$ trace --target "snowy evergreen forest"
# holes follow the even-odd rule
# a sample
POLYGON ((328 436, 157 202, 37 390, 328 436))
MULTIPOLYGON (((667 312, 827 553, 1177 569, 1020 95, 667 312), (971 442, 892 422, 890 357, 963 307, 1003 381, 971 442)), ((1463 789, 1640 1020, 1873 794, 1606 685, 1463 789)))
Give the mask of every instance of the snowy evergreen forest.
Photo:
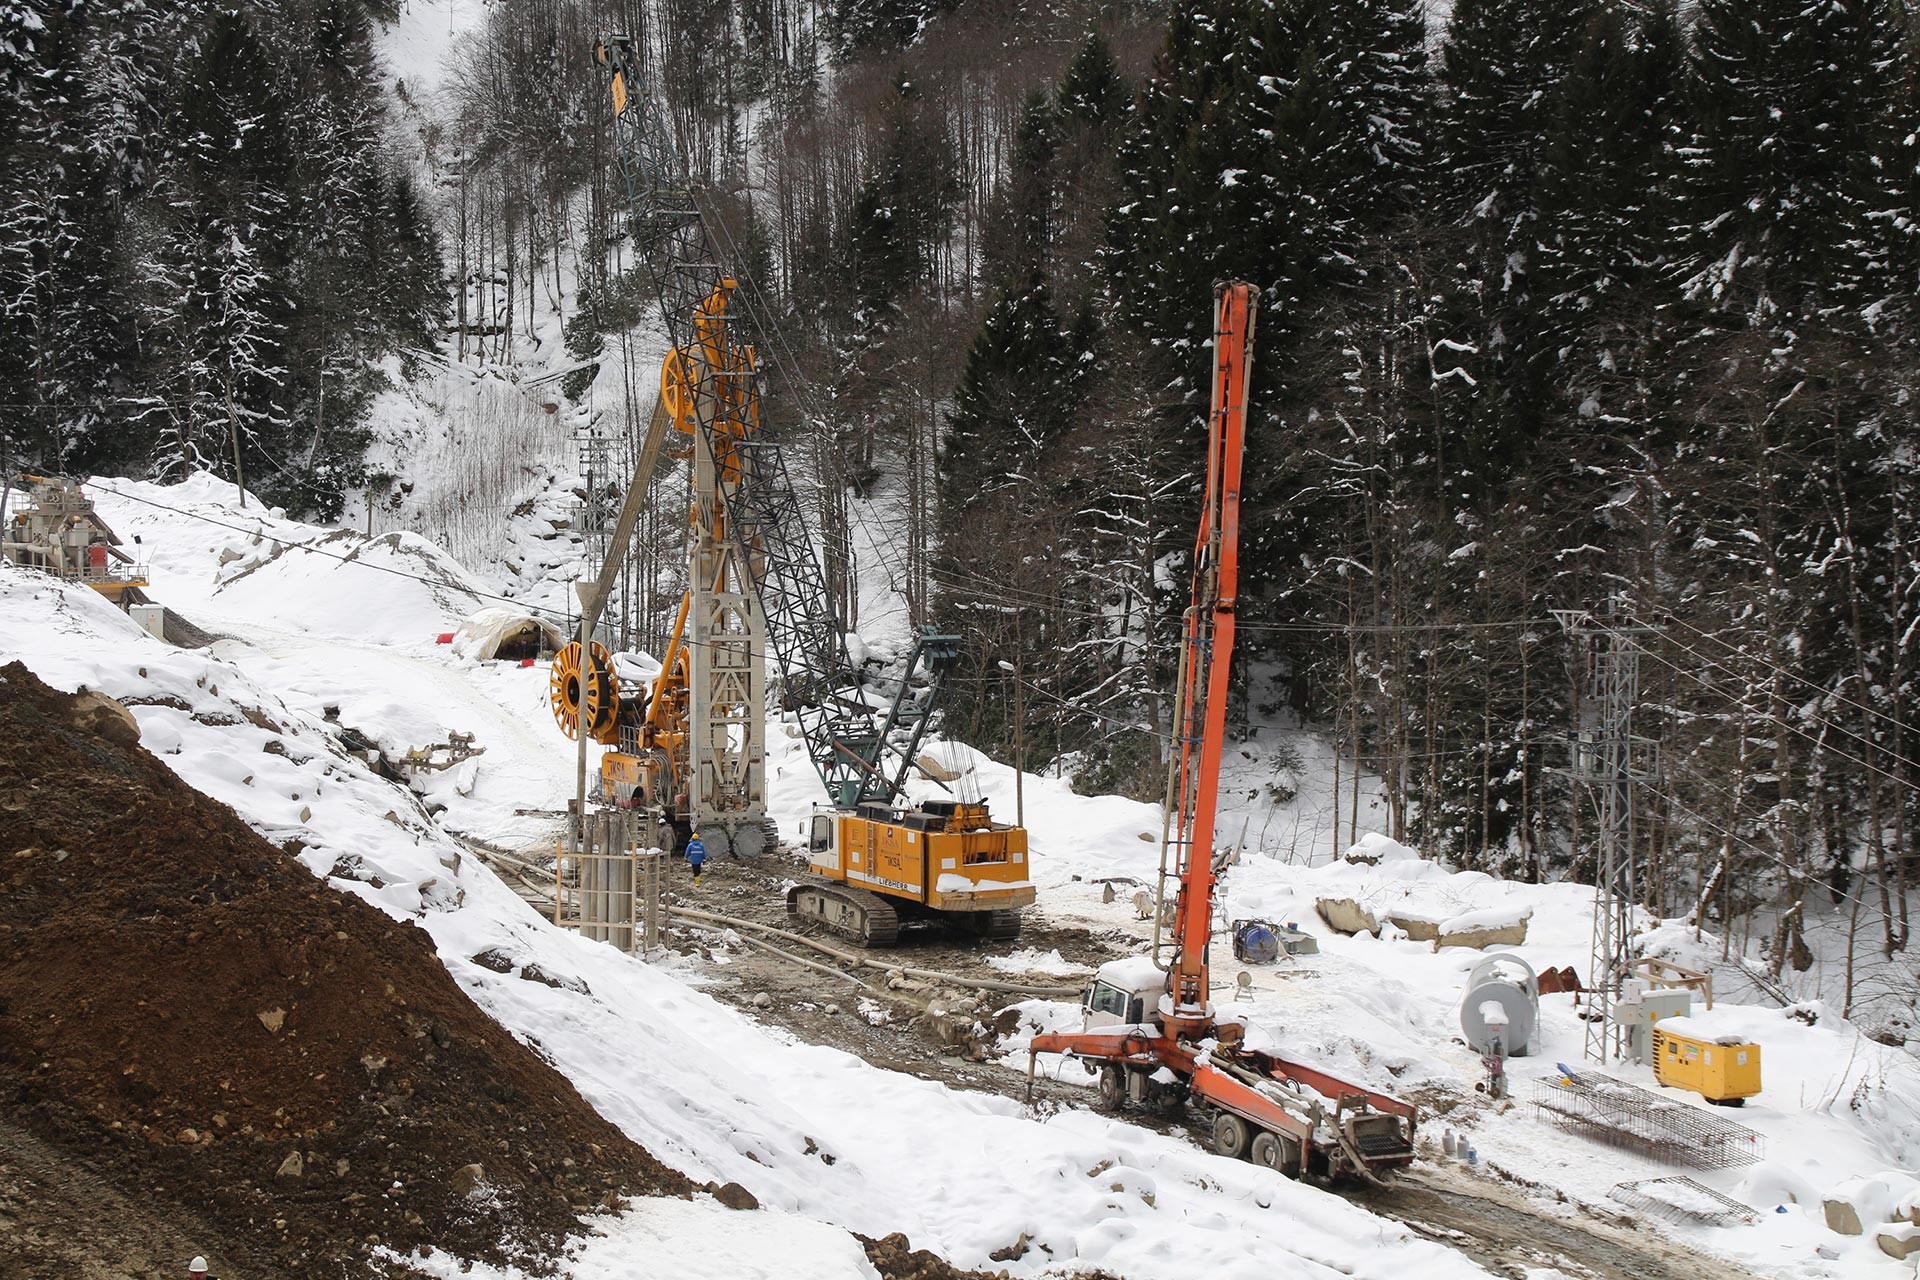
POLYGON ((384 93, 371 46, 373 24, 391 9, 361 0, 312 0, 239 6, 170 0, 38 1, 0 5, 0 394, 0 425, 19 465, 166 477, 209 468, 231 476, 236 449, 250 488, 291 507, 334 516, 346 489, 362 483, 366 401, 402 366, 387 359, 436 342, 447 302, 437 234, 408 164, 391 154, 384 93))
POLYGON ((1581 666, 1551 610, 1606 606, 1638 627, 1651 775, 1637 827, 1654 908, 1764 922, 1776 968, 1802 955, 1800 903, 1819 896, 1886 950, 1904 949, 1920 825, 1920 482, 1914 394, 1920 387, 1920 25, 1903 0, 1458 0, 1446 15, 1403 0, 1174 0, 1169 4, 954 0, 496 0, 450 81, 458 124, 415 128, 404 82, 373 64, 368 32, 391 12, 372 0, 289 0, 243 5, 35 2, 0 15, 0 421, 17 456, 68 469, 164 475, 202 464, 229 475, 236 432, 250 483, 288 506, 332 516, 362 483, 367 399, 419 356, 505 368, 533 337, 535 298, 564 296, 573 358, 620 359, 652 293, 623 248, 595 33, 641 31, 731 263, 747 281, 772 379, 770 421, 812 481, 828 574, 849 627, 861 625, 851 549, 869 541, 916 617, 969 637, 948 728, 1004 758, 1015 748, 1013 680, 1025 682, 1025 760, 1073 767, 1082 786, 1155 797, 1196 480, 1212 281, 1238 275, 1262 287, 1241 640, 1253 659, 1243 720, 1308 723, 1339 744, 1341 788, 1381 788, 1396 838, 1506 876, 1583 871, 1591 810, 1563 776, 1581 666))

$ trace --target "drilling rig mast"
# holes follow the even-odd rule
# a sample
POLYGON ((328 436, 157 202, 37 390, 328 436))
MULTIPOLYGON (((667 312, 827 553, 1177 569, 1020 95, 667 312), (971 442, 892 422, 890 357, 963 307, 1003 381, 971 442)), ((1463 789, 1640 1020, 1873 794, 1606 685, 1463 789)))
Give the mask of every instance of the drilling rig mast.
MULTIPOLYGON (((622 696, 607 653, 591 641, 564 650, 555 665, 552 706, 562 726, 616 747, 603 757, 600 796, 614 804, 650 809, 679 834, 694 827, 715 852, 755 853, 766 843, 764 740, 767 657, 779 660, 782 707, 793 715, 833 810, 816 816, 808 835, 811 878, 791 891, 788 907, 872 946, 893 940, 905 915, 945 919, 987 936, 1011 937, 1035 891, 1026 878, 1025 830, 991 822, 984 803, 904 803, 903 794, 946 676, 959 659, 958 638, 922 628, 891 701, 876 706, 861 687, 780 447, 762 432, 760 370, 756 350, 745 340, 744 293, 717 261, 697 195, 671 140, 660 103, 642 87, 639 48, 631 37, 614 34, 596 45, 596 59, 609 71, 617 156, 637 252, 650 270, 671 344, 661 372, 661 404, 621 519, 637 508, 665 425, 691 436, 694 444, 694 540, 689 590, 660 674, 643 694, 622 696)), ((626 542, 617 532, 601 580, 615 569, 626 542)))

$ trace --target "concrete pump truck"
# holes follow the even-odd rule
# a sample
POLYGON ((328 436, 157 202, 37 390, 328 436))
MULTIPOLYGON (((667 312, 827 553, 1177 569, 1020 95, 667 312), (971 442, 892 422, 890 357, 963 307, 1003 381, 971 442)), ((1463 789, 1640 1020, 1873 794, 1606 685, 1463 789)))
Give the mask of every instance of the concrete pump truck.
POLYGON ((1217 285, 1207 473, 1178 678, 1177 740, 1170 763, 1160 867, 1160 893, 1175 892, 1170 934, 1161 927, 1168 913, 1156 910, 1152 953, 1111 962, 1100 969, 1085 1001, 1083 1031, 1037 1035, 1029 1045, 1029 1078, 1040 1053, 1067 1054, 1097 1066, 1102 1108, 1116 1111, 1132 1102, 1169 1112, 1191 1101, 1210 1122, 1213 1147, 1222 1155, 1248 1159, 1292 1176, 1330 1180, 1351 1175, 1378 1182, 1412 1161, 1415 1109, 1406 1103, 1245 1045, 1245 1025, 1217 1019, 1210 995, 1209 950, 1216 883, 1221 867, 1214 841, 1238 587, 1238 535, 1243 446, 1257 288, 1244 282, 1217 285))

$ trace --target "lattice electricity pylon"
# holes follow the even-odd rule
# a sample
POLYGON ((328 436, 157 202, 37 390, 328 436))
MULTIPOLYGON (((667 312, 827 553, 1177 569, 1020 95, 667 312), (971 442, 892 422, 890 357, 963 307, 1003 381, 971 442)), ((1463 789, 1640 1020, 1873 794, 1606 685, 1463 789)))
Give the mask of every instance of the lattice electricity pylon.
POLYGON ((1614 1026, 1613 1005, 1632 960, 1631 915, 1638 896, 1635 854, 1634 785, 1652 776, 1656 743, 1633 734, 1632 722, 1639 695, 1639 650, 1636 637, 1656 633, 1656 629, 1627 623, 1624 603, 1615 597, 1598 618, 1586 611, 1554 610, 1555 615, 1580 649, 1576 680, 1584 668, 1586 698, 1577 703, 1578 724, 1571 734, 1571 778, 1587 787, 1599 819, 1598 846, 1585 1045, 1585 1056, 1601 1064, 1624 1053, 1625 1029, 1614 1026))
POLYGON ((582 539, 586 568, 585 576, 591 579, 596 576, 607 555, 609 535, 617 513, 617 504, 611 501, 610 486, 615 480, 611 459, 611 440, 590 426, 574 432, 582 497, 572 508, 573 527, 582 539))
MULTIPOLYGON (((699 200, 670 136, 662 105, 642 86, 642 48, 629 36, 613 35, 600 42, 596 57, 612 71, 616 154, 626 190, 637 253, 652 269, 658 301, 680 364, 681 409, 695 424, 697 471, 703 457, 713 469, 711 529, 744 568, 782 670, 785 702, 799 719, 811 760, 835 804, 894 801, 911 769, 945 673, 953 638, 923 634, 892 706, 878 726, 861 689, 780 447, 759 437, 759 369, 753 348, 743 341, 733 306, 736 286, 714 259, 699 200)), ((696 663, 707 650, 695 644, 696 663)))

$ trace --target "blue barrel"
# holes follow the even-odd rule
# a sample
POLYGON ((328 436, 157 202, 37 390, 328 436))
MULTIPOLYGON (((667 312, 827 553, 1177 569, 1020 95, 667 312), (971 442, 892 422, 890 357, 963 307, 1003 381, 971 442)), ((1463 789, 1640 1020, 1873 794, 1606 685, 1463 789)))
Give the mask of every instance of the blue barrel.
POLYGON ((1236 959, 1256 963, 1268 963, 1276 961, 1281 951, 1281 945, 1274 927, 1266 921, 1244 921, 1236 926, 1234 934, 1234 952, 1236 959))

